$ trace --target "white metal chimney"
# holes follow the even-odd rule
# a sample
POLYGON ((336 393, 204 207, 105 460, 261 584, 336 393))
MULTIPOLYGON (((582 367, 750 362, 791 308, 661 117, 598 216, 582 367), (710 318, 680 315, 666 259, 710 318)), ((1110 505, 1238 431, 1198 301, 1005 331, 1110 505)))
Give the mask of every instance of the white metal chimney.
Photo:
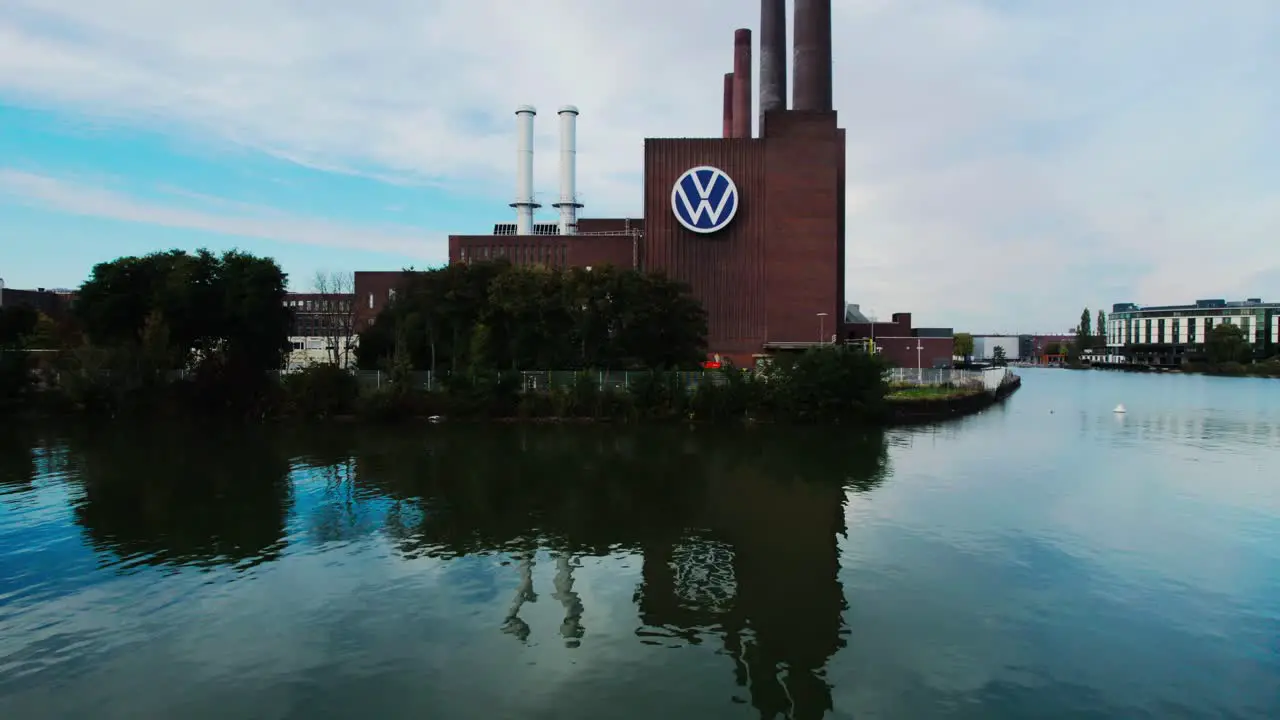
POLYGON ((533 127, 536 109, 529 105, 522 105, 516 109, 518 139, 517 156, 517 178, 516 201, 510 205, 515 208, 517 213, 516 234, 521 235, 533 235, 534 210, 540 206, 534 201, 533 182, 533 127))
POLYGON ((574 106, 568 105, 559 109, 560 153, 560 194, 559 201, 553 205, 560 213, 559 231, 561 235, 577 235, 577 210, 583 206, 577 202, 576 191, 576 120, 580 110, 574 106))

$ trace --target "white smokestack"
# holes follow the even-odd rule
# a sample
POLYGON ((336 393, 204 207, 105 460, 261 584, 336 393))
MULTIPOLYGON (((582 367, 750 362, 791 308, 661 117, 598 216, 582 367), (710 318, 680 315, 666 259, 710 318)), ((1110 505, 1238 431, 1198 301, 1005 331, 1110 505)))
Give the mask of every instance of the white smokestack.
POLYGON ((533 126, 536 110, 533 106, 523 105, 516 109, 517 127, 517 178, 516 201, 510 205, 516 208, 517 216, 517 235, 532 235, 534 211, 539 205, 534 201, 533 184, 533 126))
POLYGON ((558 112, 560 136, 560 198, 553 206, 559 209, 560 217, 559 231, 561 235, 577 235, 577 211, 582 205, 577 202, 576 191, 576 121, 579 111, 575 106, 563 106, 558 112))

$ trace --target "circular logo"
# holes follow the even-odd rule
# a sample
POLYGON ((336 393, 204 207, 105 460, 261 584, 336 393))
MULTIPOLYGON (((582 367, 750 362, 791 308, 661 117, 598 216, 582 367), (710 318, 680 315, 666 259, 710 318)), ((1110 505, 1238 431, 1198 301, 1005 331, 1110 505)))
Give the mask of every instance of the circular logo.
POLYGON ((721 230, 731 222, 736 213, 739 203, 738 189, 732 179, 720 169, 709 166, 698 166, 685 171, 674 184, 671 201, 674 215, 685 228, 696 233, 707 234, 721 230))

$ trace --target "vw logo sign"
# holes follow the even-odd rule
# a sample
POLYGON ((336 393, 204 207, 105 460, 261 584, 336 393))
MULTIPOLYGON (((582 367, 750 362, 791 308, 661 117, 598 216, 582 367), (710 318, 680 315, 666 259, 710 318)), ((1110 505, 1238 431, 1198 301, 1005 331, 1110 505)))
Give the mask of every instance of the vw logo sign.
POLYGON ((726 227, 735 216, 739 203, 738 189, 732 179, 720 169, 709 166, 698 166, 685 171, 674 184, 671 201, 674 214, 681 225, 693 232, 703 234, 713 233, 726 227))

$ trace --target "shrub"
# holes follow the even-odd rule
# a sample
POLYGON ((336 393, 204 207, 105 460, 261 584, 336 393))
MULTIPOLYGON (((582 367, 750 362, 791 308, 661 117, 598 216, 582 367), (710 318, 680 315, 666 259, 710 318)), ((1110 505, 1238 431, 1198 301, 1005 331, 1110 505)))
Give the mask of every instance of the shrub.
POLYGON ((358 379, 350 372, 331 364, 318 364, 282 376, 281 386, 285 413, 306 417, 327 417, 355 412, 359 393, 358 379))

